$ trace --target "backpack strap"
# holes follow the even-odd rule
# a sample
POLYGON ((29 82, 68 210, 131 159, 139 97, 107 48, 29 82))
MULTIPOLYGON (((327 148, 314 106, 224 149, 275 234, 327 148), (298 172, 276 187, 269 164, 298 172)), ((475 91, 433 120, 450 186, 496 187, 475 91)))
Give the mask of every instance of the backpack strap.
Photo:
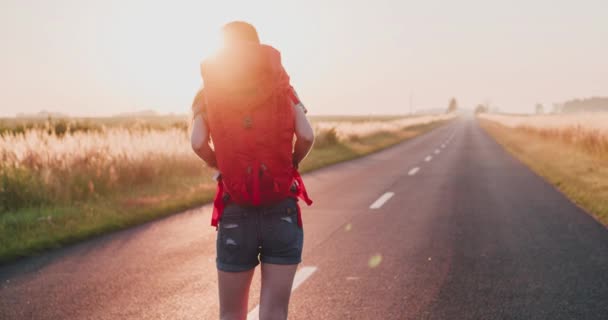
POLYGON ((217 179, 217 189, 215 197, 213 203, 213 210, 211 222, 212 226, 216 227, 216 231, 218 228, 218 223, 224 210, 225 206, 223 197, 224 191, 224 187, 221 175, 217 179))
POLYGON ((294 169, 293 171, 294 173, 294 180, 297 182, 298 186, 297 193, 297 197, 305 201, 305 202, 308 206, 312 205, 313 202, 308 195, 307 191, 302 178, 298 171, 294 169))
POLYGON ((297 209, 297 214, 298 226, 303 227, 301 208, 299 204, 299 200, 302 199, 308 206, 312 205, 313 201, 309 197, 305 186, 302 178, 298 171, 294 168, 293 173, 294 179, 297 185, 296 194, 295 196, 297 209))

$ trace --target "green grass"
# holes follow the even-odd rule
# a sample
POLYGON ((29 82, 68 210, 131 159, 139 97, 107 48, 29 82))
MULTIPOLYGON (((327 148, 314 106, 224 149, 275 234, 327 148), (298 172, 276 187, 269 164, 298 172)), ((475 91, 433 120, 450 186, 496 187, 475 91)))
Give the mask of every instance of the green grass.
MULTIPOLYGON (((188 176, 182 175, 169 176, 164 175, 152 183, 121 189, 111 193, 96 196, 67 204, 44 205, 16 209, 0 214, 0 263, 6 263, 22 257, 29 256, 95 236, 136 225, 210 202, 215 192, 215 182, 207 175, 188 176)), ((301 172, 307 172, 336 163, 352 159, 378 151, 443 125, 447 121, 439 121, 430 124, 408 127, 396 132, 380 132, 362 137, 353 137, 345 141, 338 141, 326 133, 320 136, 312 152, 301 165, 301 172)))
POLYGON ((608 226, 608 164, 605 157, 592 153, 577 145, 565 142, 554 136, 548 136, 528 130, 521 130, 510 128, 489 120, 480 120, 482 127, 489 133, 508 151, 519 159, 534 171, 551 183, 570 199, 583 208, 603 224, 608 226))

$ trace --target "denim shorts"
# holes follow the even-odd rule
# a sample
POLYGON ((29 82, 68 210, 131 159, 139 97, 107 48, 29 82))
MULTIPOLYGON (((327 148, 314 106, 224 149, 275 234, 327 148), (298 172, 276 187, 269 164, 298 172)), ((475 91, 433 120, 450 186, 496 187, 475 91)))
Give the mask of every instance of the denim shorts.
POLYGON ((231 203, 226 206, 219 221, 216 243, 217 254, 216 259, 217 268, 222 271, 237 272, 249 270, 256 267, 260 262, 265 263, 289 265, 301 263, 303 244, 303 229, 298 225, 296 200, 292 198, 287 198, 274 205, 255 207, 244 207, 231 203))

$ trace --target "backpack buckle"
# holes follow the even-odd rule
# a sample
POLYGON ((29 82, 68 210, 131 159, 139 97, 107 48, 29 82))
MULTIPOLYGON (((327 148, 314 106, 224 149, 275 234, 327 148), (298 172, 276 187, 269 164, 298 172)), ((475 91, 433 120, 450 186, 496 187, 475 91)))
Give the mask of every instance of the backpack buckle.
POLYGON ((252 127, 252 118, 249 116, 245 116, 243 120, 243 124, 244 128, 249 129, 252 127))

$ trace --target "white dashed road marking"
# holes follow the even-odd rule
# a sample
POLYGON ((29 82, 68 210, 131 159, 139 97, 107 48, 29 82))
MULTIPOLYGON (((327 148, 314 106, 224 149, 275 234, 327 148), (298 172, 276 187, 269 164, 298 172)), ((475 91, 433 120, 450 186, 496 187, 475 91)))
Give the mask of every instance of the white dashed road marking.
MULTIPOLYGON (((299 269, 295 275, 291 291, 294 291, 306 280, 318 269, 314 266, 307 266, 299 269)), ((259 305, 258 305, 247 314, 247 320, 259 320, 259 305)))
POLYGON ((420 169, 419 167, 416 167, 412 169, 408 172, 408 175, 412 176, 416 174, 420 169))
POLYGON ((428 162, 432 160, 432 156, 428 155, 430 156, 428 156, 425 158, 425 162, 428 162))
POLYGON ((296 273, 292 287, 292 292, 296 289, 306 280, 317 270, 317 267, 313 266, 305 266, 307 267, 303 267, 296 273))
POLYGON ((384 194, 379 198, 371 205, 370 204, 370 209, 378 209, 382 207, 388 200, 394 196, 394 193, 392 192, 387 192, 384 194))
POLYGON ((439 148, 438 150, 437 148, 435 151, 435 154, 439 154, 440 152, 439 148))

